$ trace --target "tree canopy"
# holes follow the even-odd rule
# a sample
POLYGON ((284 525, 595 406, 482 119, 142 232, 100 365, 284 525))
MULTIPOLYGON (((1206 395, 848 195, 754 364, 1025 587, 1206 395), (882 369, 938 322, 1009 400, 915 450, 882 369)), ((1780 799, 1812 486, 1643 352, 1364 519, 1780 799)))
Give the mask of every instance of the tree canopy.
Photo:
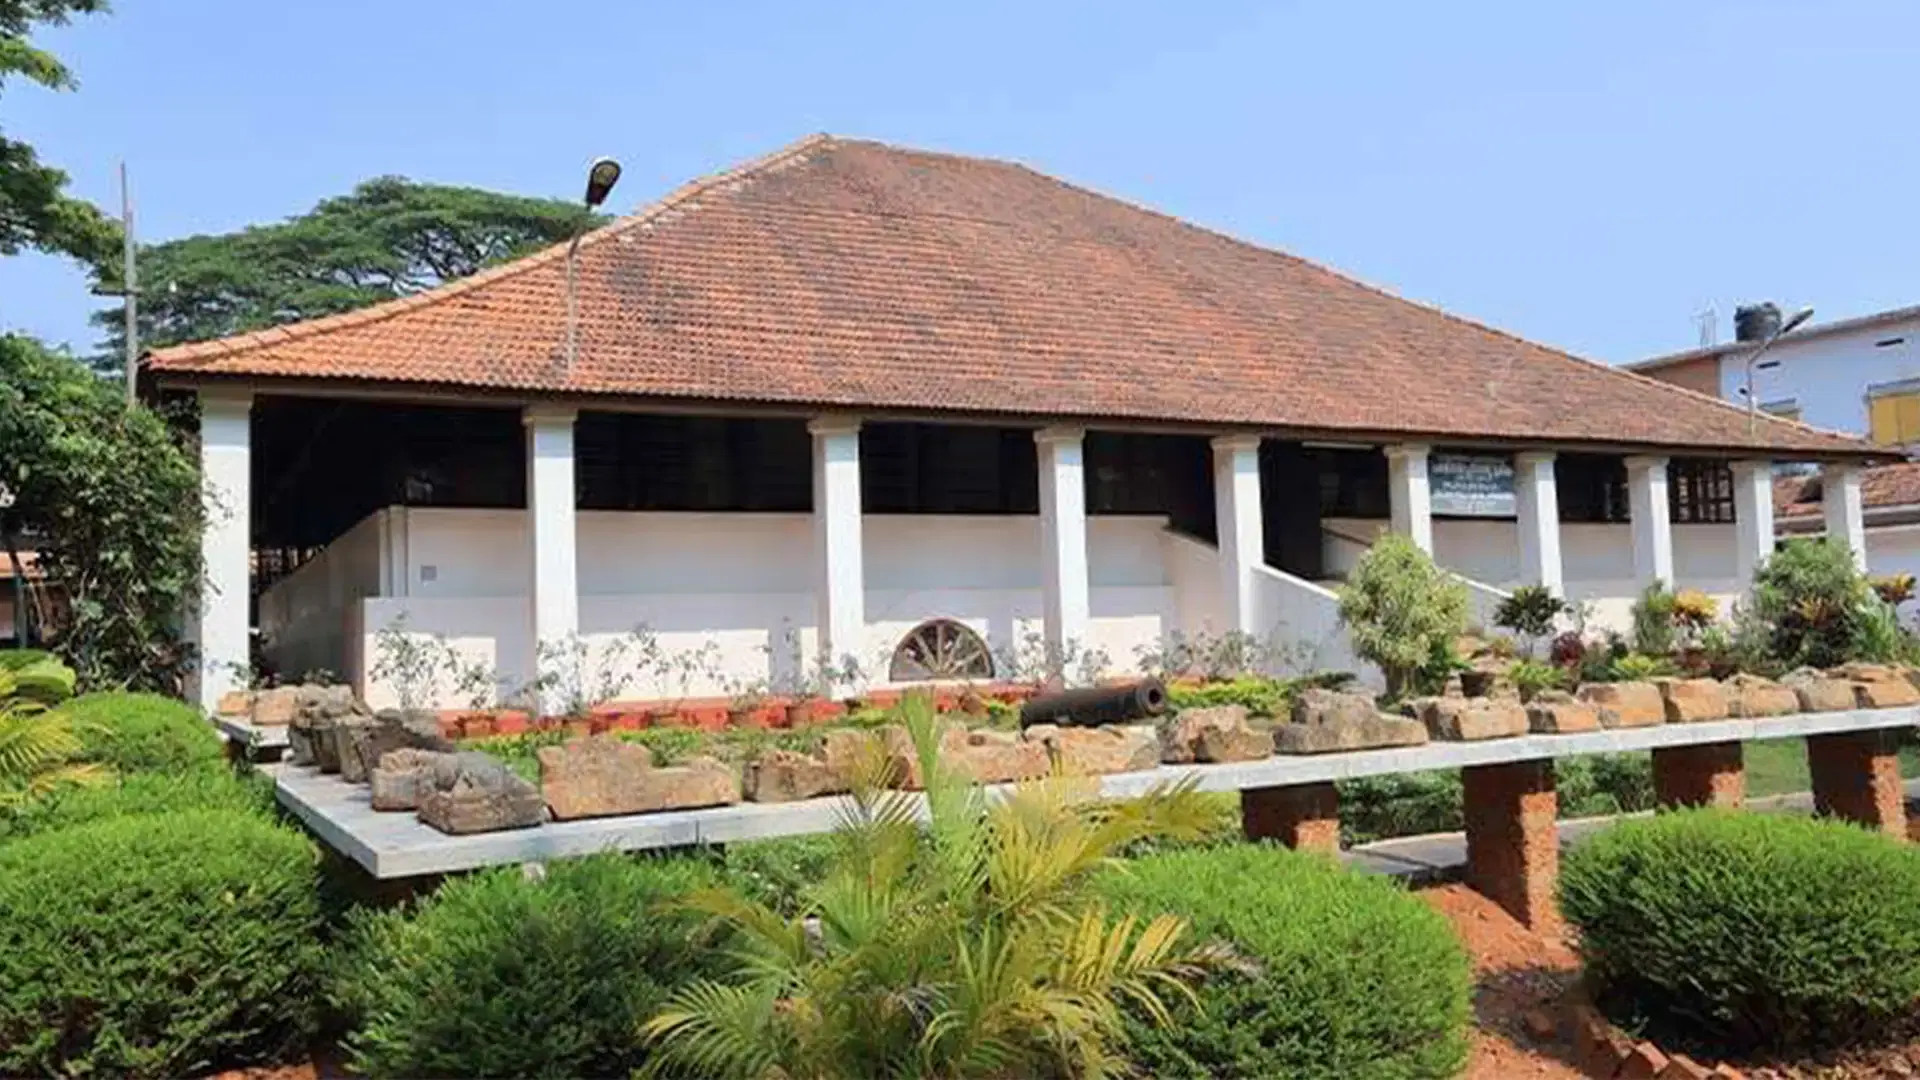
POLYGON ((0 527, 12 542, 31 541, 47 579, 65 588, 70 608, 48 644, 75 668, 84 687, 122 686, 176 692, 192 657, 179 641, 177 615, 199 594, 202 505, 197 467, 160 415, 127 401, 119 389, 92 374, 80 361, 23 336, 3 335, 0 342, 0 479, 13 497, 13 507, 0 511, 0 527))
MULTIPOLYGON (((7 138, 0 130, 0 255, 13 255, 25 249, 68 255, 97 268, 113 256, 121 243, 119 226, 90 204, 63 193, 69 177, 61 170, 42 163, 31 145, 7 138)), ((0 90, 4 90, 7 77, 18 75, 45 88, 57 91, 73 89, 77 84, 71 72, 54 56, 29 44, 26 37, 36 24, 63 25, 74 15, 106 11, 105 0, 0 0, 0 90)))
MULTIPOLYGON (((139 254, 141 344, 155 346, 207 339, 345 311, 420 291, 567 239, 586 213, 579 205, 563 201, 507 195, 472 188, 416 183, 400 177, 381 177, 360 184, 351 194, 323 200, 313 211, 280 223, 250 227, 231 234, 191 237, 142 248, 139 254)), ((118 305, 94 315, 117 350, 121 345, 118 305)))

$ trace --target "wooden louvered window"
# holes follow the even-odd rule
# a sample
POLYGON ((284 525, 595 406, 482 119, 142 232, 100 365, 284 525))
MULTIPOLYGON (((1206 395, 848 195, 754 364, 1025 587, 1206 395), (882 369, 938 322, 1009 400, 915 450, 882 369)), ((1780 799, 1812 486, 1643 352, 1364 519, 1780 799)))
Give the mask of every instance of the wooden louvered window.
POLYGON ((1731 469, 1725 462, 1697 459, 1674 459, 1670 462, 1668 475, 1670 515, 1673 524, 1721 524, 1735 522, 1735 502, 1731 469))

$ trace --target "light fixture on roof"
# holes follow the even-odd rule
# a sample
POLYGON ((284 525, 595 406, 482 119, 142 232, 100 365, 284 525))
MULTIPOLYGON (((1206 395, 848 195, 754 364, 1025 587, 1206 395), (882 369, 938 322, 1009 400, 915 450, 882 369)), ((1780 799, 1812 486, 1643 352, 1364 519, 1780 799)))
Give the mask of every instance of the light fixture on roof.
POLYGON ((1747 399, 1749 418, 1749 440, 1757 437, 1758 404, 1754 386, 1754 376, 1757 361, 1778 339, 1804 324, 1814 313, 1812 306, 1803 306, 1786 318, 1779 326, 1766 336, 1759 346, 1748 355, 1745 366, 1745 385, 1744 392, 1747 399))
POLYGON ((593 211, 605 202, 621 175, 621 167, 617 160, 607 157, 599 157, 590 165, 583 202, 586 210, 575 227, 566 255, 566 311, 565 376, 570 377, 577 361, 578 340, 577 251, 582 234, 593 219, 593 211))

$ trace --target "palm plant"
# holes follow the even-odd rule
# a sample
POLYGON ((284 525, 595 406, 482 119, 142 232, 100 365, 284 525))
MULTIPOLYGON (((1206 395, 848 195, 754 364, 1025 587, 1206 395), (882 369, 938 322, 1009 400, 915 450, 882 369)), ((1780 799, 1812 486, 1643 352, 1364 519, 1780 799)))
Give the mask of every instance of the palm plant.
POLYGON ((679 902, 710 915, 728 932, 738 965, 731 980, 693 982, 643 1028, 656 1049, 652 1070, 755 1080, 830 1080, 843 1077, 899 1078, 1108 1077, 1122 1071, 1123 1014, 1130 1007, 1166 1023, 1168 994, 1190 999, 1188 984, 1209 968, 1233 961, 1223 947, 1186 945, 1186 922, 1166 914, 1150 920, 1112 917, 1083 890, 1087 879, 1136 839, 1198 836, 1212 815, 1190 785, 1161 788, 1126 803, 1098 803, 1084 781, 1054 776, 993 799, 940 762, 939 725, 927 703, 910 696, 900 709, 925 777, 925 824, 916 798, 886 789, 889 769, 878 750, 857 768, 852 797, 836 832, 837 854, 825 878, 804 893, 800 912, 790 919, 726 889, 701 892, 679 902))
POLYGON ((105 778, 100 766, 73 762, 83 747, 73 719, 52 707, 71 696, 76 682, 73 670, 47 654, 21 652, 0 655, 0 809, 8 808, 67 784, 93 783, 105 778))

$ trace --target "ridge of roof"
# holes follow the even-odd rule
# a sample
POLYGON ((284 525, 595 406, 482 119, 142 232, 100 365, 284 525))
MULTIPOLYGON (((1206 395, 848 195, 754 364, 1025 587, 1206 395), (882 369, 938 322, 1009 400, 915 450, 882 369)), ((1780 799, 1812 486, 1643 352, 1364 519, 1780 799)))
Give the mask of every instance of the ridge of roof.
MULTIPOLYGON (((462 295, 495 282, 516 277, 563 258, 569 243, 558 243, 510 261, 423 291, 349 311, 200 342, 186 343, 145 351, 142 360, 190 361, 232 356, 273 344, 321 336, 337 330, 378 322, 408 311, 462 295)), ((766 171, 788 164, 823 146, 843 141, 828 133, 818 131, 767 154, 687 182, 653 202, 579 236, 578 243, 583 248, 648 225, 709 191, 750 179, 766 171)))
MULTIPOLYGON (((729 204, 740 200, 759 213, 786 213, 847 221, 868 221, 882 217, 951 219, 1018 229, 1027 224, 1020 207, 992 198, 994 184, 1030 185, 1036 198, 1049 201, 1038 208, 1070 218, 1085 214, 1094 219, 1117 209, 1149 226, 1146 231, 1133 227, 1123 215, 1112 228, 1116 240, 1087 241, 1109 243, 1109 250, 1137 251, 1147 258, 1164 250, 1170 259, 1119 266, 1120 285, 1141 288, 1126 277, 1129 269, 1160 274, 1161 284, 1146 287, 1171 289, 1186 306, 1171 312, 1178 330, 1178 316, 1192 310, 1219 316, 1211 322, 1196 316, 1188 333, 1220 332, 1232 336, 1232 345, 1266 344, 1266 351, 1242 349, 1238 361, 1252 378, 1255 372, 1314 363, 1267 341, 1276 330, 1283 339, 1297 320, 1309 339, 1325 310, 1315 305, 1327 300, 1365 310, 1351 318, 1330 320, 1335 332, 1381 352, 1382 362, 1390 364, 1437 349, 1473 387, 1455 394, 1455 398, 1484 398, 1487 408, 1511 412, 1502 422, 1518 420, 1553 428, 1552 410, 1569 408, 1557 389, 1542 395, 1541 384, 1576 383, 1613 407, 1651 414, 1692 412, 1717 434, 1699 444, 1738 454, 1743 447, 1799 441, 1805 453, 1868 456, 1873 450, 1855 436, 1826 432, 1769 416, 1768 425, 1749 436, 1735 420, 1746 411, 1731 403, 1570 353, 1444 309, 1432 302, 1416 300, 1300 255, 1249 240, 1055 176, 1021 161, 899 146, 878 140, 822 134, 810 135, 769 154, 686 183, 655 202, 582 235, 581 246, 597 246, 611 239, 672 237, 668 223, 684 218, 694 228, 707 221, 725 229, 729 204), (859 184, 868 179, 884 185, 888 169, 905 175, 924 170, 941 177, 929 190, 950 200, 900 204, 908 208, 890 211, 884 199, 869 201, 859 184), (817 207, 810 198, 794 199, 784 180, 768 179, 765 187, 755 187, 752 181, 791 167, 802 176, 800 194, 810 193, 807 182, 831 184, 842 173, 835 164, 843 150, 850 158, 843 175, 853 178, 855 196, 835 201, 830 187, 817 207), (1257 290, 1219 291, 1220 281, 1237 281, 1243 273, 1265 278, 1273 292, 1262 296, 1257 290), (1460 370, 1463 359, 1477 353, 1478 370, 1460 370), (753 205, 764 190, 777 200, 764 208, 753 205), (868 156, 879 173, 867 178, 860 173, 868 156), (824 179, 809 181, 817 163, 824 179), (1718 407, 1711 415, 1698 407, 1709 403, 1718 407), (1651 403, 1632 399, 1658 394, 1651 403), (1612 375, 1626 375, 1636 382, 1614 379, 1612 375), (714 213, 694 215, 705 205, 714 213), (1662 399, 1673 404, 1673 409, 1660 408, 1662 399), (1422 325, 1420 316, 1439 316, 1422 325), (1552 364, 1561 366, 1565 374, 1555 374, 1552 364), (1820 446, 1808 437, 1835 444, 1820 446)), ((430 336, 438 319, 455 318, 452 331, 442 328, 427 348, 438 352, 447 339, 456 339, 465 320, 511 322, 514 291, 536 285, 545 291, 557 287, 552 268, 563 258, 566 244, 556 244, 467 278, 355 311, 208 341, 153 350, 147 358, 153 367, 188 378, 213 377, 231 373, 299 376, 294 357, 324 356, 328 350, 351 350, 373 340, 378 348, 390 336, 401 342, 408 327, 427 328, 420 333, 430 336), (488 316, 491 306, 484 298, 468 303, 446 302, 492 287, 505 291, 500 310, 488 316), (547 273, 532 282, 517 280, 544 268, 547 273), (416 310, 421 313, 403 321, 397 317, 416 310)), ((791 349, 783 354, 777 346, 767 347, 768 363, 791 363, 802 383, 812 378, 812 389, 833 391, 817 399, 821 404, 901 391, 871 389, 860 380, 882 378, 901 362, 894 356, 863 358, 869 368, 848 374, 837 369, 823 374, 812 357, 791 349)), ((496 354, 521 365, 513 376, 522 382, 468 380, 438 372, 449 385, 540 387, 538 372, 527 382, 529 368, 554 342, 550 326, 537 333, 481 346, 490 373, 496 354)), ((804 279, 786 282, 797 316, 810 316, 816 324, 811 331, 789 330, 803 340, 831 333, 850 340, 884 339, 885 325, 870 334, 857 319, 854 327, 820 317, 823 289, 840 283, 830 277, 821 288, 808 292, 813 283, 804 279)), ((696 361, 679 360, 684 369, 660 375, 660 364, 636 376, 616 369, 598 373, 598 385, 583 385, 584 392, 616 392, 622 378, 653 379, 649 393, 672 396, 686 391, 686 363, 698 363, 700 341, 688 344, 696 361), (669 378, 683 380, 667 387, 659 384, 669 378)), ((1042 352, 1086 348, 1086 341, 1068 341, 1070 332, 1047 326, 1027 347, 1042 352)), ((738 319, 743 309, 749 316, 759 314, 758 306, 735 310, 716 302, 715 309, 737 321, 748 338, 770 338, 774 330, 752 318, 738 319)), ((1392 404, 1367 400, 1363 394, 1349 427, 1364 427, 1397 410, 1392 404)), ((714 389, 725 400, 789 400, 785 397, 762 398, 756 389, 695 380, 696 388, 714 389)), ((1107 399, 1083 402, 1088 408, 1116 407, 1118 412, 1090 412, 1085 415, 1141 416, 1137 402, 1118 402, 1110 393, 1107 399)), ((1435 433, 1455 430, 1446 418, 1427 414, 1425 427, 1384 426, 1379 429, 1435 433)), ((336 366, 348 369, 343 378, 382 379, 377 366, 355 360, 336 366)), ((872 288, 873 280, 858 281, 858 244, 850 247, 848 280, 872 288)), ((1096 332, 1111 334, 1123 329, 1082 312, 1082 322, 1091 319, 1096 332)), ((1654 445, 1694 445, 1683 433, 1674 442, 1646 437, 1627 440, 1654 445)), ((1006 379, 1033 383, 1042 377, 1016 370, 1006 379)), ((1139 360, 1150 368, 1165 361, 1147 349, 1139 360)), ((1417 362, 1401 374, 1418 379, 1428 366, 1417 362)), ((403 374, 391 376, 398 381, 436 382, 431 378, 403 374)), ((1235 411, 1229 403, 1211 402, 1223 417, 1235 411)), ((1041 243, 1037 246, 1060 258, 1059 244, 1041 243)), ((642 333, 626 340, 659 344, 642 333)), ((960 345, 982 348, 960 334, 960 345)), ((1636 425, 1623 411, 1621 423, 1630 428, 1636 425)), ((746 342, 750 352, 764 343, 756 339, 746 342)), ((1076 230, 1066 240, 1088 240, 1076 230)), ((741 243, 739 236, 726 239, 727 244, 741 243)), ((979 359, 961 349, 962 358, 979 359)), ((1600 435, 1598 428, 1581 437, 1600 435)), ((877 256, 867 251, 869 263, 877 256)))
MULTIPOLYGON (((1392 301, 1422 309, 1449 321, 1508 341, 1538 354, 1638 380, 1642 384, 1685 396, 1748 416, 1747 411, 1722 398, 1648 376, 1625 367, 1612 365, 1523 337, 1515 333, 1441 307, 1436 303, 1417 299, 1310 258, 1279 248, 1269 247, 1172 214, 1050 174, 1019 161, 961 155, 907 148, 903 152, 921 153, 973 162, 987 161, 1021 169, 1045 180, 1091 197, 1112 201, 1185 229, 1201 232, 1261 255, 1287 261, 1347 283, 1392 301)), ((1819 434, 1857 440, 1857 436, 1763 413, 1758 416, 1766 422, 1790 424, 1819 434)), ((899 152, 903 148, 866 140, 846 140, 850 142, 866 142, 899 152)), ((1902 310, 1920 315, 1920 307, 1902 310)))

